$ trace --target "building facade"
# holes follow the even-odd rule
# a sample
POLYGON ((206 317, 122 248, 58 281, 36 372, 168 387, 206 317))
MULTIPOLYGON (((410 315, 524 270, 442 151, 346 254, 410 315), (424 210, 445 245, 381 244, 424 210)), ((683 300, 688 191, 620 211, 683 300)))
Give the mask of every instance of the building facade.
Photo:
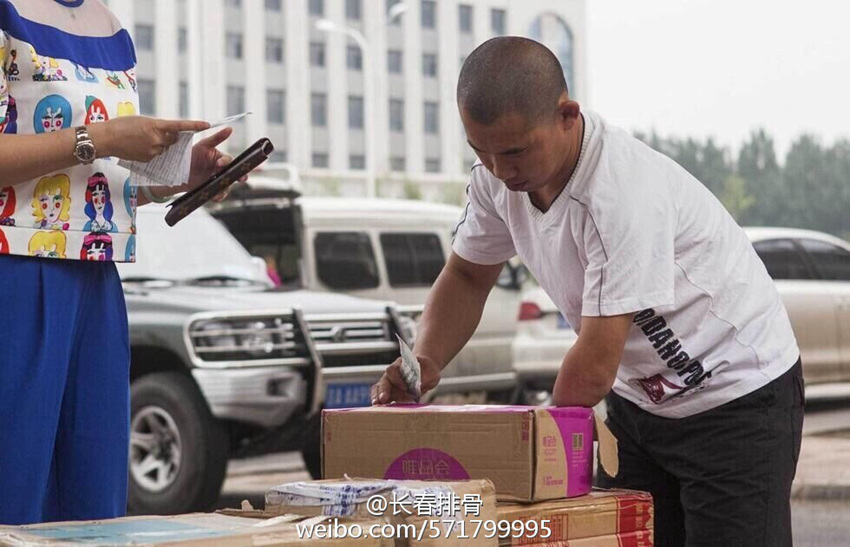
POLYGON ((299 170, 305 193, 350 196, 420 197, 435 201, 460 202, 474 154, 466 142, 455 104, 456 79, 465 57, 480 43, 496 35, 523 35, 542 41, 559 57, 573 97, 582 102, 587 90, 585 0, 108 0, 110 6, 135 39, 138 58, 137 78, 142 113, 161 117, 215 120, 247 110, 253 113, 234 125, 235 133, 228 146, 235 154, 261 136, 269 136, 277 148, 272 161, 292 163, 299 170))

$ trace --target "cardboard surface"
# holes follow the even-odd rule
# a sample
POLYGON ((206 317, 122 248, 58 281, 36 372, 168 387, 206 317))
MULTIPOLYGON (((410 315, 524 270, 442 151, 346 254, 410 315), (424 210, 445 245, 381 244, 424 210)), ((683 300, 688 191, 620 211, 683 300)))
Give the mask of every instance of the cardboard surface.
MULTIPOLYGON (((654 514, 652 498, 649 493, 625 490, 606 490, 594 489, 590 494, 580 497, 527 504, 511 503, 499 503, 498 508, 498 519, 503 520, 537 521, 539 530, 541 522, 545 521, 552 534, 545 541, 550 543, 558 541, 569 541, 570 546, 574 546, 574 541, 590 538, 604 538, 619 535, 640 539, 647 536, 647 532, 651 532, 654 525, 654 514)), ((532 537, 525 537, 502 540, 501 545, 536 545, 544 541, 539 535, 532 537)))
POLYGON ((507 500, 530 501, 579 496, 590 491, 593 459, 594 417, 591 409, 578 407, 534 407, 483 405, 388 405, 353 409, 325 410, 322 417, 323 443, 323 477, 328 478, 351 476, 399 479, 443 480, 490 479, 495 486, 497 498, 507 500))
MULTIPOLYGON (((224 547, 252 547, 256 546, 285 547, 313 544, 328 547, 351 545, 366 547, 390 547, 394 545, 393 540, 367 537, 359 539, 313 540, 300 539, 295 522, 275 521, 259 521, 255 519, 219 514, 199 514, 173 516, 154 516, 132 517, 98 521, 51 523, 27 526, 11 527, 0 526, 0 546, 36 546, 55 547, 81 544, 90 546, 145 545, 164 547, 190 547, 214 545, 224 547)), ((383 522, 375 519, 361 522, 378 523, 383 522)))

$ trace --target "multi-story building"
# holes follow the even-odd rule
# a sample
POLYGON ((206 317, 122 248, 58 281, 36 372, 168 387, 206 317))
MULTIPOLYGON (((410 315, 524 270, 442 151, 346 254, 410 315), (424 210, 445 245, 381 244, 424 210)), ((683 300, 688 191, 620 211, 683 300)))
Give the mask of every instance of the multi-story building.
POLYGON ((138 58, 137 78, 142 113, 170 118, 180 117, 213 120, 244 111, 253 113, 236 124, 229 150, 237 152, 261 136, 269 136, 277 147, 273 161, 291 163, 298 168, 307 194, 367 195, 375 189, 380 196, 420 196, 431 200, 459 202, 474 154, 466 142, 455 104, 455 88, 460 67, 468 54, 481 42, 496 35, 520 35, 538 39, 554 51, 562 63, 572 96, 581 101, 586 97, 585 0, 109 0, 109 4, 134 37, 138 58))

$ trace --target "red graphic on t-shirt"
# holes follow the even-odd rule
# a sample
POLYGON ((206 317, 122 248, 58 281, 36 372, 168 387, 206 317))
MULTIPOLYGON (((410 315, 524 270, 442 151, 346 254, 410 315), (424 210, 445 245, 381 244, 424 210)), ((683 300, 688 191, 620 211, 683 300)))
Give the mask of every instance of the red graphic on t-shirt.
POLYGON ((658 404, 671 397, 683 391, 686 387, 677 385, 664 378, 660 373, 648 378, 638 379, 639 384, 649 397, 653 403, 658 404))

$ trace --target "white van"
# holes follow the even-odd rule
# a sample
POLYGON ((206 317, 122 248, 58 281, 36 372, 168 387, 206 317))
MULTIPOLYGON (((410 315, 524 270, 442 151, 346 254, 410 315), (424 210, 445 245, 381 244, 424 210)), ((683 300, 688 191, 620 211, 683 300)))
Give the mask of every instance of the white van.
MULTIPOLYGON (((397 302, 402 313, 414 318, 420 314, 428 293, 451 251, 452 234, 463 211, 460 207, 409 200, 300 197, 297 193, 257 186, 236 188, 225 203, 212 206, 211 211, 252 254, 266 259, 272 277, 284 287, 340 292, 366 298, 397 302)), ((520 296, 514 267, 507 266, 490 296, 478 328, 469 343, 446 370, 437 394, 485 392, 502 400, 510 400, 516 388, 516 374, 513 368, 511 347, 516 333, 520 296)), ((359 387, 356 395, 342 394, 348 406, 369 405, 368 394, 359 387)), ((337 363, 326 359, 325 368, 332 374, 332 367, 351 365, 342 358, 337 363)), ((371 371, 377 380, 383 369, 371 371)), ((330 331, 327 336, 341 336, 330 331)))

